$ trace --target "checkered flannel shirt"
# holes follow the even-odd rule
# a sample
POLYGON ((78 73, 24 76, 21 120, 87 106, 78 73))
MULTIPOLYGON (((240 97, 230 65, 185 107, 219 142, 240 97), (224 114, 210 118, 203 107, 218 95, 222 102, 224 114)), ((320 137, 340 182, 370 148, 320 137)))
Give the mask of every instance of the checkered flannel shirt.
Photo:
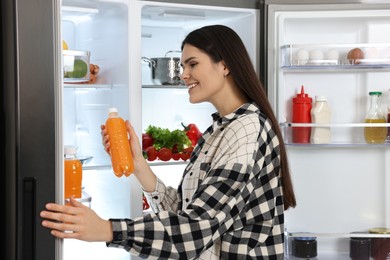
POLYGON ((160 259, 283 259, 284 253, 283 243, 284 217, 280 172, 279 142, 269 122, 254 103, 246 103, 231 114, 221 117, 217 113, 213 114, 213 123, 205 132, 194 149, 189 162, 183 174, 182 180, 177 190, 171 187, 167 187, 158 179, 155 192, 145 193, 154 212, 135 219, 111 219, 113 230, 113 241, 106 246, 122 248, 143 258, 160 259))

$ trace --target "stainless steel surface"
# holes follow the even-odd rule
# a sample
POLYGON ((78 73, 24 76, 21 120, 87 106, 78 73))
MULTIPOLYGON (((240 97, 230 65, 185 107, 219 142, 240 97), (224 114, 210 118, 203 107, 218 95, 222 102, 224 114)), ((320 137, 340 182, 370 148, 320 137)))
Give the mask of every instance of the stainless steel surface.
POLYGON ((152 58, 142 57, 142 60, 148 63, 151 70, 151 78, 155 84, 160 85, 182 85, 183 83, 180 78, 181 72, 182 74, 182 69, 180 65, 180 57, 166 57, 172 53, 182 53, 179 51, 169 51, 165 53, 165 57, 152 58))

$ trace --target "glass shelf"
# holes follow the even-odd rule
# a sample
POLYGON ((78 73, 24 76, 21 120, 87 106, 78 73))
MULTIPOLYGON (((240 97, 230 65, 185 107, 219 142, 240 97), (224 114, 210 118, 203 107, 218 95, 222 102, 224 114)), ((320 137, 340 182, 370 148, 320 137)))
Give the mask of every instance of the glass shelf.
POLYGON ((357 238, 390 238, 390 234, 378 234, 370 233, 367 231, 363 231, 361 232, 340 233, 334 233, 310 232, 304 233, 306 232, 287 232, 286 236, 291 237, 305 237, 309 238, 311 237, 322 238, 320 237, 327 238, 352 238, 350 237, 357 238))
MULTIPOLYGON (((80 198, 76 198, 77 201, 89 207, 90 209, 91 207, 91 205, 92 197, 84 191, 84 189, 83 187, 82 193, 82 197, 80 198)), ((70 202, 70 200, 69 199, 65 199, 65 204, 69 204, 70 202)))
POLYGON ((114 86, 111 84, 91 84, 77 83, 79 84, 71 83, 65 83, 63 84, 64 88, 84 89, 106 89, 108 88, 110 89, 114 86))
POLYGON ((142 85, 142 88, 150 88, 167 89, 184 89, 188 88, 184 85, 142 85))
MULTIPOLYGON (((181 160, 177 161, 172 160, 168 161, 164 161, 157 160, 150 162, 151 161, 147 161, 150 166, 157 166, 176 165, 184 165, 188 164, 189 160, 185 161, 181 160)), ((88 165, 83 165, 83 170, 108 170, 112 169, 112 168, 111 164, 86 164, 88 165)))

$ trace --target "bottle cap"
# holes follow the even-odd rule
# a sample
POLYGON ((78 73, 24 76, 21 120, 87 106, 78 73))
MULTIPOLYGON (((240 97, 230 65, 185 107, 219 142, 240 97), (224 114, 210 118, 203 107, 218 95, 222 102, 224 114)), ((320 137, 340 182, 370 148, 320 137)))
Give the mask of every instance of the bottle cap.
POLYGON ((301 89, 301 93, 296 96, 297 97, 293 98, 293 103, 312 103, 312 99, 308 94, 304 92, 304 87, 302 84, 301 89))
POLYGON ((390 228, 382 227, 377 227, 369 229, 369 233, 378 234, 390 234, 390 228))
POLYGON ((325 96, 316 96, 315 99, 317 101, 327 101, 327 97, 325 96))
POLYGON ((116 107, 112 107, 108 109, 108 114, 113 113, 118 113, 118 109, 116 107))
POLYGON ((378 95, 378 96, 382 95, 382 92, 378 91, 372 91, 374 92, 369 92, 369 95, 378 95))
POLYGON ((74 146, 65 146, 64 149, 64 154, 67 155, 75 155, 77 151, 76 147, 74 146))

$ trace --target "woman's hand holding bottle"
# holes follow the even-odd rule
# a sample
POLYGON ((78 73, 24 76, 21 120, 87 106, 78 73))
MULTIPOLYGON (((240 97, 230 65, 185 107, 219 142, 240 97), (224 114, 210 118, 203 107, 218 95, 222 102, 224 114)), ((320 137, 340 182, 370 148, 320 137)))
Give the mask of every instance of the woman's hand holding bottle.
MULTIPOLYGON (((130 122, 127 120, 125 120, 126 126, 129 136, 129 141, 133 157, 134 167, 134 173, 140 183, 142 187, 145 191, 154 191, 157 181, 156 177, 149 166, 143 155, 141 145, 138 137, 135 131, 130 122)), ((106 152, 109 153, 110 149, 110 145, 109 138, 105 125, 101 125, 102 143, 106 152)))

